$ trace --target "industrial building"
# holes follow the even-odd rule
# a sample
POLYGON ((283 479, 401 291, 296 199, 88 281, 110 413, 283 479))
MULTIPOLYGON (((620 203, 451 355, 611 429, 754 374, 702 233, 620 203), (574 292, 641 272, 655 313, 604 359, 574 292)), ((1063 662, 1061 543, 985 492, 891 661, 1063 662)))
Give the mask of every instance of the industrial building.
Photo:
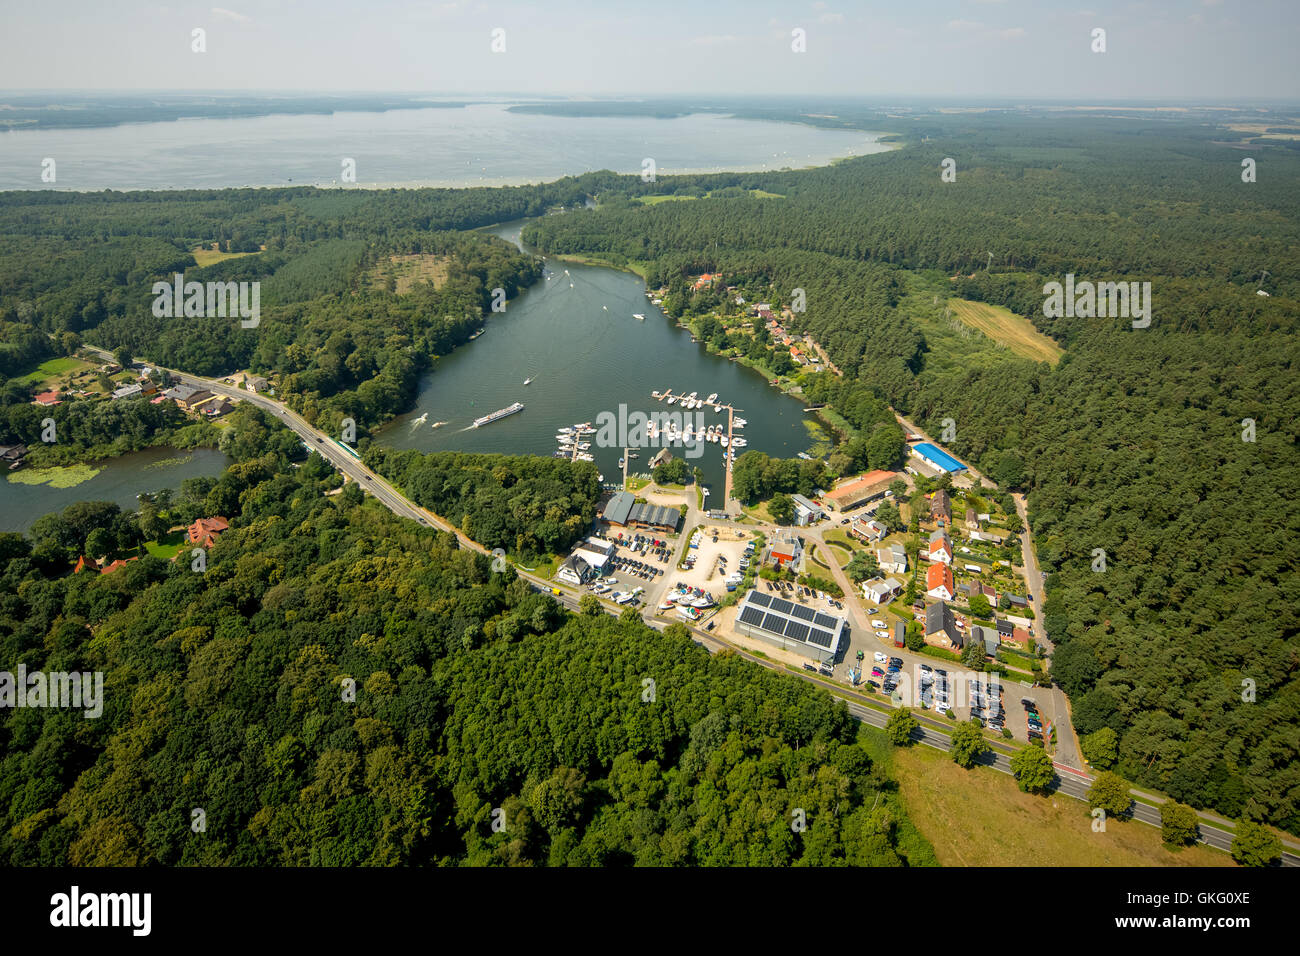
POLYGON ((673 533, 677 532, 681 519, 680 508, 665 506, 659 506, 637 501, 634 495, 629 492, 617 492, 604 507, 601 518, 608 524, 617 527, 643 528, 673 533))
POLYGON ((966 470, 966 466, 931 443, 926 442, 914 445, 910 450, 911 454, 932 468, 944 473, 951 473, 966 470))
POLYGON ((735 626, 738 633, 759 639, 786 650, 790 650, 822 663, 833 663, 846 636, 847 623, 844 617, 824 613, 807 606, 752 589, 741 602, 735 626))
POLYGON ((893 480, 899 477, 895 471, 875 470, 842 485, 825 496, 826 501, 841 512, 849 510, 876 499, 884 496, 893 480))

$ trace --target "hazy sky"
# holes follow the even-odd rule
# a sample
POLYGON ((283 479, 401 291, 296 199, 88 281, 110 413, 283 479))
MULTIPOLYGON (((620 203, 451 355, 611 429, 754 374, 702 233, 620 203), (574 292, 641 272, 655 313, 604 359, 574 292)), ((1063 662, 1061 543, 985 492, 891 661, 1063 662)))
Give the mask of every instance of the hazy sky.
POLYGON ((922 0, 791 2, 764 0, 545 0, 541 2, 409 2, 393 0, 220 0, 226 7, 199 3, 137 3, 126 0, 25 3, 3 0, 0 89, 68 89, 398 91, 661 95, 723 93, 1094 99, 1300 99, 1300 0, 922 0), (191 30, 206 29, 207 52, 191 52, 191 30), (1106 29, 1107 52, 1092 53, 1092 30, 1106 29), (806 53, 792 52, 792 30, 806 30, 806 53), (491 52, 493 29, 504 29, 505 53, 491 52))

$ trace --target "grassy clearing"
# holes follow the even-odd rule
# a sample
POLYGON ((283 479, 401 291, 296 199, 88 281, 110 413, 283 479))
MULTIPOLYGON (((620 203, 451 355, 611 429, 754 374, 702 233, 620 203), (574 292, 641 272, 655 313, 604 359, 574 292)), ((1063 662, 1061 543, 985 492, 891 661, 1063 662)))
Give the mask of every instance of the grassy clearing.
POLYGON ((181 531, 175 531, 156 541, 145 542, 144 547, 150 555, 169 561, 173 558, 185 543, 186 534, 181 531))
POLYGON ((370 272, 367 278, 370 288, 376 291, 384 291, 391 277, 396 295, 407 294, 418 282, 431 281, 436 289, 442 287, 448 279, 451 257, 431 254, 406 254, 391 256, 376 265, 370 272))
POLYGON ((77 374, 96 367, 89 363, 72 357, 61 357, 48 360, 42 363, 32 371, 14 380, 24 384, 41 384, 46 385, 55 384, 55 380, 63 378, 70 374, 77 374))
MULTIPOLYGON (((650 206, 665 202, 694 200, 701 197, 685 195, 651 195, 647 196, 636 197, 631 201, 645 205, 650 206)), ((748 195, 753 198, 773 199, 778 198, 785 198, 782 194, 778 194, 759 189, 747 190, 748 195)), ((711 197, 715 193, 711 191, 705 195, 711 197)))
POLYGON ((1137 822, 1109 822, 1105 833, 1094 833, 1085 803, 1063 796, 1037 796, 1021 793, 1011 776, 985 768, 962 770, 948 755, 921 745, 891 753, 900 793, 917 828, 934 847, 940 866, 1232 866, 1229 855, 1202 845, 1172 851, 1162 845, 1159 829, 1137 822))
POLYGON ((199 267, 206 267, 230 259, 258 254, 249 252, 229 253, 201 247, 190 251, 199 267))
POLYGON ((1064 352, 1054 341, 1038 331, 1027 319, 1017 316, 1005 308, 961 299, 955 298, 948 300, 948 305, 961 322, 981 332, 996 342, 1003 343, 1015 354, 1037 361, 1046 361, 1054 365, 1059 361, 1064 352))

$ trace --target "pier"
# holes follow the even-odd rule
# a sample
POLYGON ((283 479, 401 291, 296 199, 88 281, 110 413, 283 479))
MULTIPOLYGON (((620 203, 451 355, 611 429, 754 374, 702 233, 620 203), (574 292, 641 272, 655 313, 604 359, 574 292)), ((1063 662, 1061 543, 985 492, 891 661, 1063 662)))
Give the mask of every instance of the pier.
MULTIPOLYGON (((727 415, 727 445, 724 449, 724 474, 725 478, 722 510, 728 510, 732 499, 732 491, 733 483, 731 454, 733 450, 734 430, 734 418, 736 413, 744 410, 722 401, 709 402, 699 399, 709 410, 724 409, 727 415)), ((651 397, 659 401, 674 400, 674 405, 680 405, 681 400, 688 397, 687 393, 673 393, 670 388, 664 388, 656 394, 653 391, 651 397)), ((628 460, 624 457, 625 467, 628 460)))

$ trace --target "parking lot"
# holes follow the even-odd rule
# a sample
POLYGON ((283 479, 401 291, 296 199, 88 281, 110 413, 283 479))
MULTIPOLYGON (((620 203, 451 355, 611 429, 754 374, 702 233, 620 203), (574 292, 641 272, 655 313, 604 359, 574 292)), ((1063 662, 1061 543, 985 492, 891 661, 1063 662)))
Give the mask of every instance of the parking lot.
MULTIPOLYGON (((745 549, 752 539, 748 533, 739 529, 703 526, 698 541, 698 547, 684 549, 683 558, 690 561, 691 567, 683 569, 673 568, 669 571, 667 583, 671 586, 681 584, 688 587, 699 588, 712 594, 716 600, 721 600, 727 593, 724 579, 732 572, 743 571, 745 549)), ((757 554, 752 560, 757 561, 757 554)))

